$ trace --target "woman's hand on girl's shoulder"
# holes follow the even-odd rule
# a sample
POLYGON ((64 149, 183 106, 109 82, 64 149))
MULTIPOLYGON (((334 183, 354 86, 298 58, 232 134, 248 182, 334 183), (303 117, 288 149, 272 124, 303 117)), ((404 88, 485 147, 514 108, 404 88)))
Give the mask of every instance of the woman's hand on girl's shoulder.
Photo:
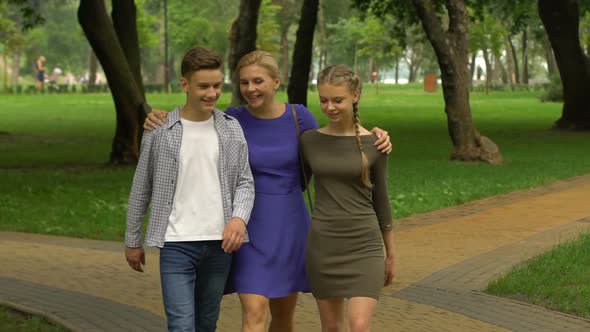
POLYGON ((389 155, 392 152, 393 146, 391 142, 390 137, 387 131, 384 130, 377 127, 374 127, 371 131, 372 133, 376 135, 378 139, 377 140, 374 144, 381 153, 389 155))

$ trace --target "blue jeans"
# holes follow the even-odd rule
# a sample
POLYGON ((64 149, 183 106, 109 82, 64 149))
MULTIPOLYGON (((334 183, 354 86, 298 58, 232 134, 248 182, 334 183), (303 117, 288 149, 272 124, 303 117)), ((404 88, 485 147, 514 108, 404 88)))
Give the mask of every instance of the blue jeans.
POLYGON ((230 270, 232 255, 224 252, 221 247, 221 241, 193 241, 189 242, 166 242, 160 252, 160 269, 163 300, 167 318, 168 330, 172 332, 211 332, 215 331, 220 309, 220 305, 226 281, 230 270))

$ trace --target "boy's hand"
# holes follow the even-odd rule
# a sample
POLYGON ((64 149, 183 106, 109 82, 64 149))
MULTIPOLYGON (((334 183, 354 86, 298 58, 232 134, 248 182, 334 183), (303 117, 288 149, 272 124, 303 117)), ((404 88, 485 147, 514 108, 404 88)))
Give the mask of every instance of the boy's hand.
POLYGON ((161 110, 154 109, 149 113, 148 113, 143 126, 144 129, 149 131, 157 129, 159 126, 164 124, 167 120, 168 112, 161 110))
POLYGON ((388 132, 377 127, 376 127, 371 130, 372 133, 376 135, 378 139, 377 140, 374 144, 380 152, 389 155, 391 152, 393 147, 389 137, 388 132))
POLYGON ((145 265, 145 252, 143 248, 142 247, 134 248, 126 247, 125 249, 125 253, 127 262, 132 269, 137 271, 140 272, 144 272, 142 266, 143 265, 145 265))
POLYGON ((222 248, 225 252, 230 253, 238 250, 241 246, 245 238, 246 226, 244 221, 240 218, 234 217, 226 225, 223 234, 222 248))

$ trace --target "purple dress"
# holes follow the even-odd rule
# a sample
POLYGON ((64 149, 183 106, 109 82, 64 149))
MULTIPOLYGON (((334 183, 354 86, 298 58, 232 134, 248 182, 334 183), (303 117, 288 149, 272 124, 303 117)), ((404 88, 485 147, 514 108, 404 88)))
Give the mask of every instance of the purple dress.
MULTIPOLYGON (((254 116, 243 106, 228 109, 225 113, 238 119, 243 129, 249 150, 249 159, 255 183, 255 202, 247 228, 249 239, 234 255, 232 268, 226 288, 226 293, 250 293, 272 298, 284 297, 294 292, 310 292, 305 270, 305 249, 310 220, 302 194, 300 167, 296 130, 290 105, 287 104, 286 112, 276 119, 261 119, 254 116)), ((310 111, 302 105, 296 105, 296 111, 301 132, 319 127, 310 111)))

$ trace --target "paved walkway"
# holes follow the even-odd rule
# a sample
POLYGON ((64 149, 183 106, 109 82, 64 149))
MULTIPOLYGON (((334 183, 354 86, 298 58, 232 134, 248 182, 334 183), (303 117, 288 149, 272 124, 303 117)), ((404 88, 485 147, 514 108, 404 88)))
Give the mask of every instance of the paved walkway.
MULTIPOLYGON (((530 190, 516 192, 407 218, 401 221, 396 229, 398 260, 398 274, 394 285, 384 289, 373 324, 373 331, 590 331, 590 321, 546 310, 535 306, 486 295, 481 292, 489 282, 518 263, 545 251, 590 229, 590 210, 587 205, 590 194, 590 174, 530 190)), ((18 233, 0 233, 0 302, 43 315, 75 331, 165 331, 159 281, 157 252, 148 252, 146 274, 133 273, 127 266, 119 243, 18 233)), ((296 313, 296 331, 319 331, 319 318, 312 296, 305 294, 300 297, 296 313)), ((218 331, 238 331, 241 319, 237 297, 233 295, 224 297, 218 331)))

